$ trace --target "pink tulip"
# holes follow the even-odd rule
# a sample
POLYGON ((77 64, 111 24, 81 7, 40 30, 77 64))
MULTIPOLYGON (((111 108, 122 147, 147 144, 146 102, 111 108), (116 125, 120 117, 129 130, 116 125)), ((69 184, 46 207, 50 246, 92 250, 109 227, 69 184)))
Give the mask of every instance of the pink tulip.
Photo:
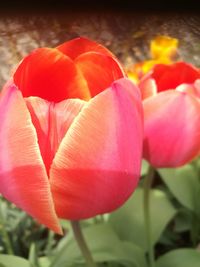
POLYGON ((139 179, 142 151, 142 138, 143 130, 141 97, 138 89, 126 78, 118 61, 108 50, 99 44, 84 38, 77 38, 53 49, 49 48, 39 48, 22 60, 10 82, 4 88, 0 97, 0 192, 6 198, 24 210, 41 223, 58 233, 62 232, 58 218, 78 220, 113 211, 125 202, 135 189, 139 179))
POLYGON ((183 62, 179 62, 171 65, 160 64, 155 66, 154 69, 143 78, 139 85, 143 96, 144 118, 144 148, 143 152, 144 158, 148 160, 154 167, 178 167, 192 160, 199 154, 200 148, 200 83, 200 71, 191 65, 183 62))

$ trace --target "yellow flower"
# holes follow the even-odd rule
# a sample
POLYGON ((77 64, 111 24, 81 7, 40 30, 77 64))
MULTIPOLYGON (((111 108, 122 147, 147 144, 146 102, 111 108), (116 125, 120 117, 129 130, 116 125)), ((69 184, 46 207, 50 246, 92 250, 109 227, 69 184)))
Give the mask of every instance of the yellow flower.
POLYGON ((162 59, 167 59, 171 62, 173 61, 173 57, 177 54, 178 43, 178 39, 173 38, 166 36, 158 36, 152 40, 150 44, 150 50, 152 59, 159 59, 164 58, 162 59))
POLYGON ((130 79, 134 82, 137 83, 142 77, 145 74, 155 66, 153 65, 160 64, 170 64, 174 62, 177 55, 178 46, 179 42, 178 39, 172 38, 168 36, 157 36, 151 41, 150 45, 150 49, 151 59, 141 62, 139 62, 133 65, 127 70, 127 74, 129 78, 130 79))

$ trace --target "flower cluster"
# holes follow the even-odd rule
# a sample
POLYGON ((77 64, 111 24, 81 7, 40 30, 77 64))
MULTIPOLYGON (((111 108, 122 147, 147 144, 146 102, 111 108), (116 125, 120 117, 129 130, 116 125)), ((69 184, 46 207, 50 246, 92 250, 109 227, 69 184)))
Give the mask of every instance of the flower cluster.
POLYGON ((182 62, 178 62, 170 65, 159 64, 154 66, 153 70, 151 71, 140 81, 139 86, 141 90, 143 100, 144 118, 144 133, 143 156, 155 167, 178 167, 192 160, 199 154, 200 148, 200 74, 200 70, 187 63, 182 62))
POLYGON ((58 233, 62 232, 58 218, 64 218, 74 220, 89 218, 99 214, 110 212, 122 205, 133 192, 139 181, 142 156, 146 159, 155 167, 175 167, 185 164, 198 156, 200 148, 200 70, 184 62, 157 64, 135 85, 127 77, 117 58, 107 49, 101 45, 85 38, 77 38, 54 48, 40 48, 35 50, 21 61, 12 77, 4 87, 0 96, 0 193, 6 198, 24 210, 43 224, 58 233))

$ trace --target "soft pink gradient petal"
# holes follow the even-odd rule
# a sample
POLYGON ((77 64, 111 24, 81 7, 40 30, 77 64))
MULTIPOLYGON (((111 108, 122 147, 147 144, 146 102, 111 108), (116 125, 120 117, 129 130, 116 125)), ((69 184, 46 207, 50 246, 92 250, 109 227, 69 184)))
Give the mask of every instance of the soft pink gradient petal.
POLYGON ((183 165, 197 156, 200 150, 200 103, 198 99, 189 94, 183 92, 168 90, 168 91, 160 93, 156 96, 147 99, 143 101, 144 111, 144 157, 155 167, 177 167, 183 165))
POLYGON ((90 217, 107 212, 112 211, 124 203, 134 190, 138 182, 140 171, 142 151, 142 144, 143 128, 141 98, 138 89, 128 79, 120 79, 112 84, 112 87, 106 90, 89 101, 83 108, 73 122, 62 142, 55 156, 50 172, 50 182, 56 210, 59 217, 76 220, 90 217))
POLYGON ((154 79, 153 79, 149 77, 145 76, 144 79, 141 80, 138 86, 139 86, 139 87, 141 91, 141 95, 143 100, 149 97, 153 96, 157 94, 157 87, 154 79))
POLYGON ((193 95, 193 96, 198 98, 199 97, 199 93, 200 93, 197 87, 193 84, 182 84, 178 86, 178 88, 177 86, 175 90, 181 92, 183 92, 193 95))
POLYGON ((39 149, 36 132, 32 124, 30 115, 20 92, 14 85, 4 89, 0 99, 0 193, 6 198, 24 210, 39 221, 41 223, 58 233, 62 233, 54 207, 50 190, 48 179, 39 149))
POLYGON ((84 105, 85 101, 78 99, 68 99, 63 101, 59 103, 55 103, 44 100, 38 97, 30 97, 25 99, 29 112, 30 112, 32 121, 37 133, 38 141, 40 149, 41 154, 48 173, 51 165, 52 161, 59 146, 61 141, 65 135, 72 122, 84 105))
POLYGON ((200 79, 197 79, 194 83, 195 91, 198 96, 198 97, 200 101, 200 79))
POLYGON ((76 58, 74 62, 78 69, 80 70, 84 77, 87 82, 88 87, 90 91, 90 94, 92 97, 98 94, 110 86, 111 83, 116 80, 125 76, 123 70, 119 64, 114 58, 94 52, 89 52, 83 54, 76 58))
POLYGON ((102 54, 103 55, 112 56, 110 57, 115 57, 108 49, 98 43, 95 42, 84 37, 79 37, 72 40, 66 42, 56 47, 56 48, 64 54, 68 56, 72 59, 74 59, 80 55, 84 53, 91 52, 97 52, 102 54))

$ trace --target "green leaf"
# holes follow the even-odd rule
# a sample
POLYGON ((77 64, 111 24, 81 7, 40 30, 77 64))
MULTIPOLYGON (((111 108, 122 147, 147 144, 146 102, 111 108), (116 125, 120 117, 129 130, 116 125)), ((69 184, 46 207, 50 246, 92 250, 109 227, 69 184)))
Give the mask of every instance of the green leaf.
MULTIPOLYGON (((109 224, 102 224, 92 225, 82 230, 89 248, 95 261, 100 263, 103 262, 115 262, 127 264, 121 266, 129 266, 128 263, 133 267, 146 267, 146 262, 144 252, 140 248, 135 245, 128 242, 124 242, 120 240, 109 224)), ((78 247, 76 242, 71 234, 70 234, 62 240, 56 250, 55 256, 52 262, 51 267, 58 267, 67 266, 65 267, 78 266, 84 263, 81 253, 78 247)))
POLYGON ((40 267, 40 266, 37 255, 36 245, 33 243, 32 243, 30 248, 29 255, 29 261, 31 266, 36 267, 40 267))
POLYGON ((4 267, 14 267, 18 266, 23 267, 30 267, 30 265, 28 261, 23 258, 17 257, 18 256, 6 255, 0 255, 0 265, 1 263, 0 267, 1 267, 1 264, 4 267))
POLYGON ((197 205, 197 201, 199 203, 200 184, 199 179, 197 173, 192 165, 184 165, 186 166, 180 168, 166 169, 159 169, 158 171, 162 179, 179 202, 184 206, 193 211, 195 211, 199 210, 199 205, 197 205))
POLYGON ((7 207, 6 202, 5 204, 2 200, 2 198, 0 198, 0 220, 2 223, 6 221, 7 217, 7 207))
POLYGON ((190 230, 192 228, 192 224, 191 211, 187 209, 183 208, 184 209, 180 209, 179 212, 178 212, 174 222, 174 231, 178 233, 184 232, 190 230))
POLYGON ((49 267, 50 265, 50 259, 47 257, 41 257, 37 260, 39 260, 39 265, 42 267, 49 267))
MULTIPOLYGON (((130 241, 137 245, 145 250, 147 249, 147 246, 145 232, 144 216, 143 201, 143 188, 138 188, 130 199, 128 200, 126 204, 115 212, 110 215, 109 221, 121 239, 124 240, 130 241)), ((157 242, 161 234, 167 225, 173 217, 175 215, 176 211, 168 199, 166 194, 160 190, 153 189, 155 190, 151 190, 150 201, 150 211, 152 230, 152 239, 153 243, 157 242)))
POLYGON ((200 265, 200 252, 196 250, 192 249, 178 249, 170 252, 159 258, 156 263, 156 267, 199 267, 200 265))

